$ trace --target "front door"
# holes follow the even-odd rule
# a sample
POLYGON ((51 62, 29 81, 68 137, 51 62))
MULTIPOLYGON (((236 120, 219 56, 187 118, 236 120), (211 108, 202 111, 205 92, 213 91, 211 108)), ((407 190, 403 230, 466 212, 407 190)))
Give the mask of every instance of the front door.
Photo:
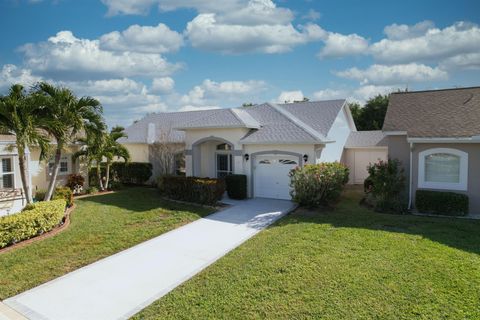
POLYGON ((217 153, 216 156, 216 174, 217 178, 223 178, 228 175, 233 173, 232 172, 232 154, 226 153, 217 153))

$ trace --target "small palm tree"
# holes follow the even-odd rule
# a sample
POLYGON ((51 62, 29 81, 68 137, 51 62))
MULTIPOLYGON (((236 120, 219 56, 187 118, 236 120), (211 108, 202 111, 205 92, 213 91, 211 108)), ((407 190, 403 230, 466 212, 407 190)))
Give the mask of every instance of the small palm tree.
POLYGON ((77 98, 70 89, 62 87, 57 87, 47 83, 42 82, 37 85, 36 94, 43 98, 37 101, 44 107, 44 112, 41 116, 48 119, 48 125, 43 127, 56 141, 56 147, 53 167, 51 177, 45 198, 46 202, 51 199, 54 189, 59 170, 62 152, 68 145, 76 140, 79 134, 94 132, 100 132, 104 130, 105 126, 102 116, 102 107, 99 101, 91 97, 87 97, 77 98))
POLYGON ((110 175, 110 168, 111 164, 115 158, 120 158, 127 162, 130 160, 130 155, 127 149, 122 145, 117 140, 123 137, 127 137, 123 127, 119 126, 116 126, 111 129, 110 133, 106 136, 105 143, 103 147, 102 155, 106 160, 106 172, 105 189, 108 189, 109 185, 110 175))
POLYGON ((86 161, 87 165, 88 173, 92 167, 95 162, 96 166, 97 176, 99 183, 99 189, 102 190, 104 189, 101 175, 101 169, 100 165, 102 161, 102 150, 104 143, 105 145, 106 133, 103 131, 99 132, 89 132, 86 137, 81 137, 77 139, 77 142, 83 144, 82 149, 73 154, 73 159, 82 159, 86 161))
POLYGON ((0 132, 16 135, 16 146, 18 154, 21 180, 27 203, 32 203, 32 198, 30 181, 27 177, 27 149, 37 145, 41 149, 40 158, 43 161, 47 156, 49 145, 49 140, 45 133, 37 128, 45 125, 45 119, 37 115, 42 109, 36 104, 36 100, 33 94, 28 95, 23 86, 19 84, 11 85, 8 96, 0 96, 0 132))

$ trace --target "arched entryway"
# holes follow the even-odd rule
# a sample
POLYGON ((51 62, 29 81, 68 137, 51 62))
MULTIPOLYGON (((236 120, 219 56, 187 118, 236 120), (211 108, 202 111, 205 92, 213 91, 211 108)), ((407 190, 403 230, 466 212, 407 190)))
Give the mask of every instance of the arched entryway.
POLYGON ((192 172, 194 176, 217 178, 221 178, 233 173, 235 164, 234 157, 237 153, 241 154, 241 150, 235 150, 233 143, 222 138, 216 137, 208 137, 196 141, 192 146, 192 172))

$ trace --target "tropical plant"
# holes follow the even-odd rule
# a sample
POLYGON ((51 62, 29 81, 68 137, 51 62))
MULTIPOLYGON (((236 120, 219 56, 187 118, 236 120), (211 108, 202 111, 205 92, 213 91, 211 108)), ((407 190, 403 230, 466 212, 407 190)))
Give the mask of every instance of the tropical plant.
POLYGON ((42 126, 45 119, 38 116, 40 108, 35 102, 34 94, 28 94, 22 85, 16 84, 11 86, 8 95, 0 97, 0 132, 11 134, 15 135, 16 140, 15 144, 18 154, 20 173, 23 189, 28 204, 32 203, 32 198, 30 182, 27 172, 27 150, 33 146, 38 146, 41 151, 40 156, 41 160, 46 159, 49 146, 49 142, 48 138, 44 132, 37 128, 42 126))
POLYGON ((82 158, 87 164, 88 172, 90 172, 90 168, 95 164, 96 168, 96 173, 100 189, 103 190, 103 184, 101 172, 102 152, 103 145, 105 144, 106 134, 103 130, 99 132, 88 132, 86 137, 81 137, 76 140, 83 145, 80 150, 73 154, 73 159, 82 158))
POLYGON ((48 125, 41 127, 45 130, 56 140, 56 147, 51 177, 45 198, 45 200, 50 200, 53 194, 59 170, 62 152, 68 144, 74 142, 80 134, 98 133, 104 130, 105 126, 102 117, 102 107, 99 101, 91 97, 83 97, 78 99, 70 89, 62 87, 55 86, 45 82, 42 82, 36 85, 36 93, 39 97, 38 104, 44 106, 44 112, 41 116, 48 120, 48 125))
POLYGON ((122 145, 117 140, 123 137, 127 137, 123 127, 119 126, 114 126, 111 130, 109 134, 107 135, 101 152, 104 159, 106 159, 106 170, 105 189, 108 189, 109 185, 110 175, 110 167, 112 163, 115 158, 122 158, 127 163, 130 159, 130 155, 127 149, 122 145))

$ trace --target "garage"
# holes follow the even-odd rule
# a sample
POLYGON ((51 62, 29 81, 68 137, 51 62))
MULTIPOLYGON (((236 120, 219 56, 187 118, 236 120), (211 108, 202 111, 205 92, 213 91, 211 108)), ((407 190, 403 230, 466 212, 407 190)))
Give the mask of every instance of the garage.
POLYGON ((297 166, 299 165, 299 159, 297 156, 277 154, 267 154, 256 156, 254 162, 254 196, 258 197, 291 200, 290 191, 290 183, 289 172, 297 166))
POLYGON ((378 162, 380 160, 388 160, 388 150, 385 135, 380 131, 359 131, 357 132, 352 132, 349 137, 345 146, 343 162, 347 165, 350 171, 349 182, 351 184, 363 184, 364 180, 368 177, 368 173, 367 168, 370 164, 378 162))

